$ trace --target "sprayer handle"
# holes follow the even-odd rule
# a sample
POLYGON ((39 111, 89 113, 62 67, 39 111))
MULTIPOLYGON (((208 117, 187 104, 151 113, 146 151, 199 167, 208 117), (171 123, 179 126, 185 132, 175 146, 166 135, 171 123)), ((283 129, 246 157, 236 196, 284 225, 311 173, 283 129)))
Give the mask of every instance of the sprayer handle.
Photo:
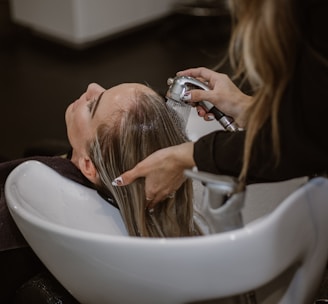
POLYGON ((220 123, 226 130, 235 132, 239 130, 239 128, 235 122, 234 121, 232 117, 226 115, 222 112, 219 110, 209 102, 205 101, 202 101, 198 103, 201 106, 205 109, 207 113, 211 113, 215 115, 216 120, 220 122, 220 123))

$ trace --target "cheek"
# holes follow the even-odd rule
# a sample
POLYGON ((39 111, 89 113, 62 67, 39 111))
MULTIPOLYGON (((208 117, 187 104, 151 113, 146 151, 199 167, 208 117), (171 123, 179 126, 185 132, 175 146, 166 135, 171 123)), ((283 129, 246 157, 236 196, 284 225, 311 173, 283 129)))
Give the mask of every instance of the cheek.
POLYGON ((72 111, 72 108, 69 107, 66 112, 65 116, 67 132, 68 137, 69 141, 73 148, 82 147, 84 146, 86 142, 90 137, 91 136, 90 127, 86 118, 83 114, 85 114, 78 111, 72 111))

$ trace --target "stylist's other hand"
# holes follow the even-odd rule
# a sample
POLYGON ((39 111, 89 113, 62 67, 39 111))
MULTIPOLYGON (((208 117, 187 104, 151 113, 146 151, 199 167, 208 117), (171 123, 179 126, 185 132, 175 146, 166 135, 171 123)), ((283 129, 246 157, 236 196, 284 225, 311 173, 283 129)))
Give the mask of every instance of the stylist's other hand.
MULTIPOLYGON (((203 100, 211 102, 216 107, 227 115, 233 117, 240 127, 244 127, 246 122, 244 116, 246 110, 252 102, 252 97, 245 94, 238 88, 226 74, 218 73, 203 67, 198 68, 193 68, 178 72, 176 76, 189 76, 197 79, 207 84, 210 90, 208 91, 197 89, 186 92, 183 98, 185 102, 196 103, 203 100)), ((207 113, 202 107, 198 106, 197 109, 199 116, 204 117, 205 120, 213 120, 213 114, 207 113)))
POLYGON ((145 177, 145 195, 149 203, 148 208, 151 208, 159 202, 165 199, 176 192, 185 180, 184 171, 186 169, 190 169, 196 165, 193 158, 193 142, 188 142, 182 144, 162 149, 155 152, 140 162, 132 169, 123 173, 120 177, 116 178, 113 182, 113 186, 124 186, 133 182, 138 178, 145 177))

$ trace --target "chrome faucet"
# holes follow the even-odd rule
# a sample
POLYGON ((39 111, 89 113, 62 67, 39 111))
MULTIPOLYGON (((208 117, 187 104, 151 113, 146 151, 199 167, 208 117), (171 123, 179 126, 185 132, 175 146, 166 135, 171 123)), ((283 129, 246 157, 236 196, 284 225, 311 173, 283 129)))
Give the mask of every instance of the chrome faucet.
POLYGON ((202 201, 198 208, 200 218, 199 219, 208 230, 207 233, 212 234, 222 232, 229 231, 243 227, 243 222, 241 210, 244 206, 245 192, 245 188, 239 189, 240 187, 238 181, 233 177, 221 175, 216 175, 209 173, 186 170, 185 173, 186 176, 203 183, 204 189, 202 201))

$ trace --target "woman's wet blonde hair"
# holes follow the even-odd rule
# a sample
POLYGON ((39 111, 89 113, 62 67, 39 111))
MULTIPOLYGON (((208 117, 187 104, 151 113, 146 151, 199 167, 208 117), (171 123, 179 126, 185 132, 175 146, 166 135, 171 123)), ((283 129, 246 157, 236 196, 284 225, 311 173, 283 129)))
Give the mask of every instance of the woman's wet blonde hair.
POLYGON ((130 185, 122 187, 113 187, 111 183, 114 178, 133 167, 138 163, 156 150, 185 142, 187 138, 175 120, 175 112, 166 106, 164 99, 155 93, 151 94, 136 91, 128 110, 123 110, 115 115, 116 119, 109 123, 103 124, 98 128, 96 138, 90 142, 89 154, 98 172, 101 182, 100 191, 113 195, 118 205, 129 234, 133 236, 154 237, 176 237, 198 235, 199 231, 193 220, 193 192, 191 180, 185 181, 172 198, 168 198, 159 204, 150 212, 147 208, 148 201, 145 196, 145 178, 140 178, 130 185))
POLYGON ((229 0, 228 2, 232 16, 233 28, 229 51, 230 62, 235 71, 235 77, 242 77, 247 80, 253 90, 253 102, 247 113, 247 126, 242 169, 240 175, 240 180, 245 180, 250 163, 253 142, 262 126, 271 119, 272 135, 272 140, 276 162, 280 159, 280 151, 278 113, 281 100, 294 71, 296 50, 299 37, 297 26, 295 7, 292 0, 229 0))

